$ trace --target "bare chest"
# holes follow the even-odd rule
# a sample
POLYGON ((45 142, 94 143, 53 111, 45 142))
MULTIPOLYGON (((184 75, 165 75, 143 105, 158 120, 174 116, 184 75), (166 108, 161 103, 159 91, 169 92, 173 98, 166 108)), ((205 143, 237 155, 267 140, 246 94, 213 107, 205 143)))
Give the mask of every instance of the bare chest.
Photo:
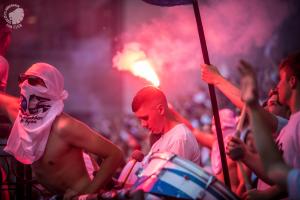
POLYGON ((76 148, 70 146, 57 136, 53 134, 50 134, 46 147, 44 154, 39 160, 32 164, 32 168, 34 175, 38 182, 39 182, 51 191, 58 193, 60 193, 71 187, 75 187, 76 181, 80 179, 85 176, 85 166, 82 157, 81 151, 76 148))

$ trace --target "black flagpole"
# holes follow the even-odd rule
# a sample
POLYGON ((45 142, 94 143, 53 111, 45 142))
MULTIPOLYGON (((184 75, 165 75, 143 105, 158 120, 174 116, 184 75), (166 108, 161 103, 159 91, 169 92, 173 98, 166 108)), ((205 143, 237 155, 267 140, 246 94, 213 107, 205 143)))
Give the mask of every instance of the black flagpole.
MULTIPOLYGON (((231 191, 231 187, 229 174, 228 169, 225 152, 223 138, 220 121, 217 102, 216 97, 214 86, 212 84, 208 84, 208 85, 211 101, 215 123, 217 135, 217 138, 219 147, 222 166, 224 177, 225 184, 231 191)), ((202 52, 204 63, 210 65, 210 63, 206 42, 202 23, 199 9, 198 2, 197 0, 193 0, 193 4, 194 12, 197 24, 198 31, 202 52)))

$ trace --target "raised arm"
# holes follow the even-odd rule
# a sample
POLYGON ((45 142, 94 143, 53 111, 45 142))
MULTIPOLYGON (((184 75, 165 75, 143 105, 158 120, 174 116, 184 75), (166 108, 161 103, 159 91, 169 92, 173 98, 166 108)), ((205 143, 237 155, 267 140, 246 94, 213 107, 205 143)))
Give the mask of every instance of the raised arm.
POLYGON ((19 103, 18 98, 11 96, 2 92, 0 92, 0 113, 1 113, 8 117, 13 124, 17 116, 19 109, 19 103))
POLYGON ((62 138, 69 144, 84 150, 87 152, 92 153, 98 156, 103 159, 100 169, 95 176, 90 185, 86 186, 85 193, 94 193, 99 192, 99 188, 101 190, 110 179, 117 169, 124 161, 123 153, 118 147, 102 136, 88 127, 88 126, 77 120, 63 113, 57 128, 62 138))
MULTIPOLYGON (((201 79, 210 84, 212 84, 220 90, 234 105, 240 109, 242 109, 244 104, 242 100, 241 99, 241 90, 236 86, 224 77, 223 77, 215 66, 203 64, 202 66, 201 64, 201 79)), ((272 114, 262 109, 261 112, 264 115, 265 121, 271 128, 272 126, 272 132, 274 132, 277 130, 278 122, 276 117, 272 114)), ((240 62, 245 64, 247 64, 243 61, 240 62)))
POLYGON ((243 63, 242 67, 240 68, 242 76, 241 83, 242 88, 241 92, 243 101, 247 104, 247 111, 249 115, 251 127, 252 129, 257 149, 262 159, 265 168, 268 175, 270 179, 286 188, 287 184, 287 176, 290 169, 284 162, 273 140, 272 135, 272 130, 268 123, 266 123, 266 117, 264 109, 259 105, 258 100, 258 91, 256 79, 255 74, 251 67, 247 64, 243 63))
POLYGON ((242 109, 242 108, 244 104, 241 100, 241 96, 240 89, 220 74, 220 73, 216 67, 212 65, 202 64, 201 67, 201 79, 207 83, 212 84, 220 90, 234 105, 240 109, 242 109))

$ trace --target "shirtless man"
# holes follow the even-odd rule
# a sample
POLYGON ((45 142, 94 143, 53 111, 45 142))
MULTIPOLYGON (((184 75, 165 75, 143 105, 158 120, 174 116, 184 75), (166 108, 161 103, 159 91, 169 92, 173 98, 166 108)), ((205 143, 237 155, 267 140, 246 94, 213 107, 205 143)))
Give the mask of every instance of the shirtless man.
POLYGON ((64 199, 70 199, 75 196, 83 194, 97 193, 107 182, 121 163, 123 159, 123 155, 120 149, 109 141, 83 123, 62 112, 64 106, 63 101, 67 96, 67 92, 64 90, 63 77, 59 71, 54 67, 45 63, 36 63, 29 68, 19 79, 20 94, 20 106, 18 106, 17 99, 13 97, 0 93, 0 112, 7 114, 14 124, 5 150, 21 162, 25 164, 31 164, 33 172, 38 181, 49 190, 52 194, 64 195, 64 199), (94 178, 91 180, 86 169, 83 157, 83 150, 96 155, 103 159, 100 170, 96 173, 94 178), (35 103, 30 101, 35 98, 35 103))

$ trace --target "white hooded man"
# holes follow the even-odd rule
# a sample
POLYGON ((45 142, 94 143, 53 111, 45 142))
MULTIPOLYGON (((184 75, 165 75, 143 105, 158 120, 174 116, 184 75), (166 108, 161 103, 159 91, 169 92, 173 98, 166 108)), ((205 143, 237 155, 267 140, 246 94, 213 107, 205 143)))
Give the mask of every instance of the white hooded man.
POLYGON ((70 199, 75 196, 82 194, 98 193, 100 189, 104 187, 115 171, 123 161, 123 154, 119 148, 91 129, 86 125, 63 112, 64 102, 68 95, 64 88, 64 80, 62 74, 54 67, 45 63, 36 63, 29 68, 25 73, 20 75, 19 80, 20 94, 19 109, 16 111, 16 100, 11 96, 0 94, 0 111, 6 113, 14 122, 5 150, 16 158, 16 159, 24 164, 31 164, 32 170, 37 180, 53 194, 64 195, 64 199, 70 199), (96 155, 103 159, 100 170, 95 174, 94 178, 90 178, 86 168, 83 155, 83 150, 96 155))

